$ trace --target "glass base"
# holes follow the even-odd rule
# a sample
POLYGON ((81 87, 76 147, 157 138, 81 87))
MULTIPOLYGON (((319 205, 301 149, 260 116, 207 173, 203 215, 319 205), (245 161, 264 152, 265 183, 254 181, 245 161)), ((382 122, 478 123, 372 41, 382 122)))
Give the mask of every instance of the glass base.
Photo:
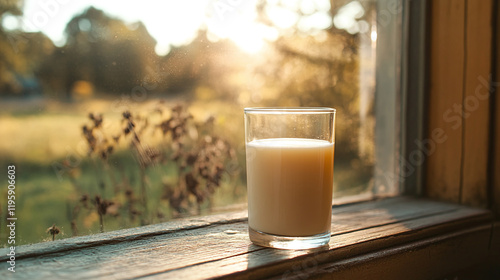
POLYGON ((317 248, 328 244, 331 235, 329 231, 324 233, 311 236, 303 237, 292 237, 276 235, 269 234, 262 232, 254 230, 249 227, 249 236, 251 241, 255 244, 261 246, 280 249, 308 249, 317 248))

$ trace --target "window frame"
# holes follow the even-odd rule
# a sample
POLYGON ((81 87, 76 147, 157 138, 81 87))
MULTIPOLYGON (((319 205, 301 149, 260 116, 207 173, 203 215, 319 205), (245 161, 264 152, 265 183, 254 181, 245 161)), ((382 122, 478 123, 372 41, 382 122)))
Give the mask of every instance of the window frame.
MULTIPOLYGON (((401 164, 410 163, 415 170, 406 176, 400 185, 400 189, 403 194, 421 196, 423 193, 425 170, 425 162, 420 164, 412 159, 412 154, 421 151, 421 147, 417 146, 416 141, 418 140, 422 141, 427 135, 427 117, 426 104, 428 100, 427 96, 428 86, 428 54, 429 12, 427 0, 421 1, 405 1, 403 11, 403 34, 401 88, 401 117, 402 121, 401 132, 401 154, 404 159, 401 164)), ((400 170, 405 170, 404 166, 400 166, 400 170)))
POLYGON ((419 151, 415 144, 415 140, 424 138, 425 120, 424 106, 425 102, 426 74, 426 51, 427 1, 411 1, 377 0, 377 36, 375 114, 376 123, 375 130, 375 182, 374 193, 379 194, 387 193, 394 195, 422 195, 422 186, 423 166, 422 162, 414 162, 410 157, 412 152, 419 151), (415 106, 408 106, 411 102, 415 106))

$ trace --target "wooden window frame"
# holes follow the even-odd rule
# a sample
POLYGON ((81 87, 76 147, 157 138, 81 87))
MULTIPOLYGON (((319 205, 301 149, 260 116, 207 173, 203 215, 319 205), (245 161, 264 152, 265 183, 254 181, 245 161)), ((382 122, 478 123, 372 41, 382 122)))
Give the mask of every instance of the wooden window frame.
MULTIPOLYGON (((455 104, 463 104, 477 86, 477 77, 490 75, 500 82, 500 54, 496 50, 500 36, 500 23, 493 14, 500 15, 500 1, 443 0, 435 1, 402 0, 403 14, 390 20, 385 31, 378 34, 379 41, 392 46, 400 45, 403 50, 399 58, 379 44, 377 52, 377 92, 386 92, 386 99, 377 98, 375 108, 395 108, 395 110, 376 110, 377 124, 377 144, 383 144, 375 157, 381 164, 375 174, 375 182, 401 191, 402 196, 337 206, 333 208, 332 240, 328 246, 314 250, 288 251, 257 247, 248 241, 245 211, 182 220, 136 228, 16 247, 17 279, 60 277, 135 278, 238 278, 305 279, 309 278, 418 279, 497 273, 494 268, 500 266, 500 225, 498 208, 500 204, 500 158, 500 99, 492 92, 499 91, 493 80, 488 81, 490 96, 471 117, 462 117, 463 126, 455 128, 442 117, 455 104), (447 137, 446 142, 436 141, 434 151, 425 157, 425 161, 414 165, 414 171, 398 176, 419 150, 423 150, 414 140, 434 139, 436 129, 442 129, 447 137), (398 35, 398 26, 402 26, 404 32, 398 35), (386 174, 392 174, 393 181, 387 180, 386 174), (397 39, 401 34, 403 39, 400 44, 397 39)), ((0 252, 0 278, 11 276, 7 270, 10 248, 2 248, 0 252)), ((395 1, 383 0, 377 4, 386 6, 395 1)))

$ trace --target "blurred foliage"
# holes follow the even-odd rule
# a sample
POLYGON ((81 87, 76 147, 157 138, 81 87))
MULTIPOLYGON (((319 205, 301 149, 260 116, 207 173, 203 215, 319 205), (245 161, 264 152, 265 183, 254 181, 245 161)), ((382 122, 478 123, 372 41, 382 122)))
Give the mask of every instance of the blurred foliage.
POLYGON ((100 10, 91 7, 81 14, 73 18, 67 25, 65 30, 67 41, 65 46, 56 49, 53 54, 46 59, 40 67, 40 77, 49 91, 60 95, 77 93, 75 86, 79 81, 85 81, 91 84, 98 92, 113 93, 120 93, 127 92, 141 83, 142 78, 145 74, 147 67, 151 68, 156 56, 154 52, 155 40, 150 36, 142 23, 137 23, 128 27, 123 21, 110 17, 100 10))
MULTIPOLYGON (((19 15, 22 13, 21 10, 22 1, 20 0, 0 0, 0 19, 5 13, 9 13, 15 15, 19 15)), ((1 25, 0 28, 1 30, 1 25)))
MULTIPOLYGON (((19 31, 5 31, 1 23, 0 26, 0 96, 11 93, 24 93, 38 89, 38 82, 35 77, 37 69, 47 55, 51 53, 53 49, 52 41, 40 33, 29 34, 19 31)), ((0 0, 0 23, 5 15, 21 15, 21 9, 22 1, 16 0, 0 0)))

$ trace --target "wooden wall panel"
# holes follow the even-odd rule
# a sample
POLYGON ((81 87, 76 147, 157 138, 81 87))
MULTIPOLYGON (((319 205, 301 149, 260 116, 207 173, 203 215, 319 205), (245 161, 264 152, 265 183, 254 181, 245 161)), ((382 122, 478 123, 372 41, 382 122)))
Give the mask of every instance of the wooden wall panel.
POLYGON ((464 98, 462 102, 464 110, 463 118, 464 122, 463 164, 461 202, 466 205, 487 207, 488 161, 490 118, 489 109, 489 84, 486 88, 483 83, 488 83, 491 77, 492 55, 491 49, 493 32, 492 25, 492 12, 493 4, 492 0, 467 0, 466 51, 465 87, 464 98))
POLYGON ((436 131, 442 131, 445 136, 438 138, 444 141, 437 141, 435 152, 429 155, 426 175, 426 193, 429 197, 468 205, 486 207, 487 203, 489 128, 489 98, 488 93, 492 59, 491 45, 493 36, 492 19, 493 0, 441 0, 430 2, 431 8, 429 90, 429 139, 434 141, 433 136, 436 131))
POLYGON ((433 131, 444 131, 444 142, 436 144, 434 152, 430 153, 427 164, 426 193, 430 197, 459 203, 460 191, 460 164, 462 156, 461 152, 462 140, 461 136, 462 130, 461 119, 453 115, 453 105, 462 103, 462 82, 464 67, 464 18, 465 0, 441 0, 430 2, 431 16, 430 52, 429 107, 429 131, 428 135, 432 138, 433 131))

